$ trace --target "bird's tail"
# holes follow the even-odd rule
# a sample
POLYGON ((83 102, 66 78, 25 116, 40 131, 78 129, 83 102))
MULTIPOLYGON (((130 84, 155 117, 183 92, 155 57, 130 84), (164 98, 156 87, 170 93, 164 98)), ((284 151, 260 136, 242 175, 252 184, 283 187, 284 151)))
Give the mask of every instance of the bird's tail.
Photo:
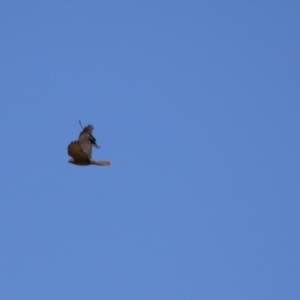
POLYGON ((91 164, 102 166, 109 166, 111 165, 111 161, 105 161, 91 160, 91 164))

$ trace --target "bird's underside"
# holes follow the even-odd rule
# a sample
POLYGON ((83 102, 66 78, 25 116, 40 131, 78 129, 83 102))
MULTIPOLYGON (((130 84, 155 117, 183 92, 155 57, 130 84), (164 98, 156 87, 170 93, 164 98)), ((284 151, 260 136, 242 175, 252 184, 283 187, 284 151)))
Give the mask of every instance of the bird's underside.
POLYGON ((68 155, 72 157, 73 158, 69 160, 70 163, 81 166, 95 165, 102 166, 110 166, 112 162, 108 161, 104 161, 94 160, 91 157, 92 152, 92 148, 93 146, 97 148, 99 148, 99 147, 96 142, 96 139, 92 136, 92 131, 94 127, 91 125, 87 125, 89 126, 84 127, 82 132, 81 132, 78 140, 77 141, 73 141, 69 144, 68 149, 68 155))

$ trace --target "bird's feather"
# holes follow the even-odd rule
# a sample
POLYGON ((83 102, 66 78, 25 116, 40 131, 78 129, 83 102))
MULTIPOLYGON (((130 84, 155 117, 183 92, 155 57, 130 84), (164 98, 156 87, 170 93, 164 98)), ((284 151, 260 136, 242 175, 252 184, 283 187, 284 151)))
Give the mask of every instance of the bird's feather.
POLYGON ((89 124, 90 125, 85 126, 79 135, 78 142, 80 143, 83 150, 88 156, 90 159, 92 155, 92 147, 94 146, 98 148, 99 146, 97 145, 95 137, 92 135, 93 129, 94 131, 94 126, 89 124))

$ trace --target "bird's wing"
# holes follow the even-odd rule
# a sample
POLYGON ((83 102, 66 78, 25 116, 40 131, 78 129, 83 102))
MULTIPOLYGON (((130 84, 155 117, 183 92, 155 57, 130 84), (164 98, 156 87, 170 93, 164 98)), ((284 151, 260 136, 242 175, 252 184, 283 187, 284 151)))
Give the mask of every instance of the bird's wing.
POLYGON ((92 148, 93 146, 89 140, 85 141, 80 143, 81 148, 83 151, 88 157, 90 160, 92 153, 92 148))
POLYGON ((68 147, 68 155, 72 157, 76 162, 89 162, 90 160, 89 156, 83 150, 80 143, 78 141, 74 141, 70 143, 68 147))
POLYGON ((99 147, 96 142, 96 140, 92 134, 94 127, 93 125, 88 125, 84 127, 79 136, 78 141, 80 144, 83 150, 88 156, 90 159, 92 154, 92 148, 94 144, 95 147, 99 147))
POLYGON ((102 166, 109 166, 111 165, 111 161, 103 161, 95 160, 91 160, 91 164, 102 166))
POLYGON ((88 124, 90 125, 85 126, 81 132, 80 132, 78 140, 80 143, 86 141, 86 140, 90 140, 91 137, 93 137, 92 134, 94 127, 95 126, 88 124))

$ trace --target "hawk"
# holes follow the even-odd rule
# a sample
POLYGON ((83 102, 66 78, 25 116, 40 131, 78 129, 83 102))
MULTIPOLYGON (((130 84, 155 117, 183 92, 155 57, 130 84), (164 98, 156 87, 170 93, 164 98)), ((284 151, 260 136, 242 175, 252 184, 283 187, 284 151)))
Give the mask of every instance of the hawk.
POLYGON ((96 139, 92 134, 94 127, 93 125, 89 125, 82 127, 80 120, 79 122, 83 130, 80 132, 78 140, 71 142, 68 146, 68 155, 72 157, 68 162, 77 165, 84 166, 91 165, 108 166, 112 165, 110 161, 100 161, 91 159, 92 151, 92 147, 99 148, 101 147, 96 143, 96 139))

